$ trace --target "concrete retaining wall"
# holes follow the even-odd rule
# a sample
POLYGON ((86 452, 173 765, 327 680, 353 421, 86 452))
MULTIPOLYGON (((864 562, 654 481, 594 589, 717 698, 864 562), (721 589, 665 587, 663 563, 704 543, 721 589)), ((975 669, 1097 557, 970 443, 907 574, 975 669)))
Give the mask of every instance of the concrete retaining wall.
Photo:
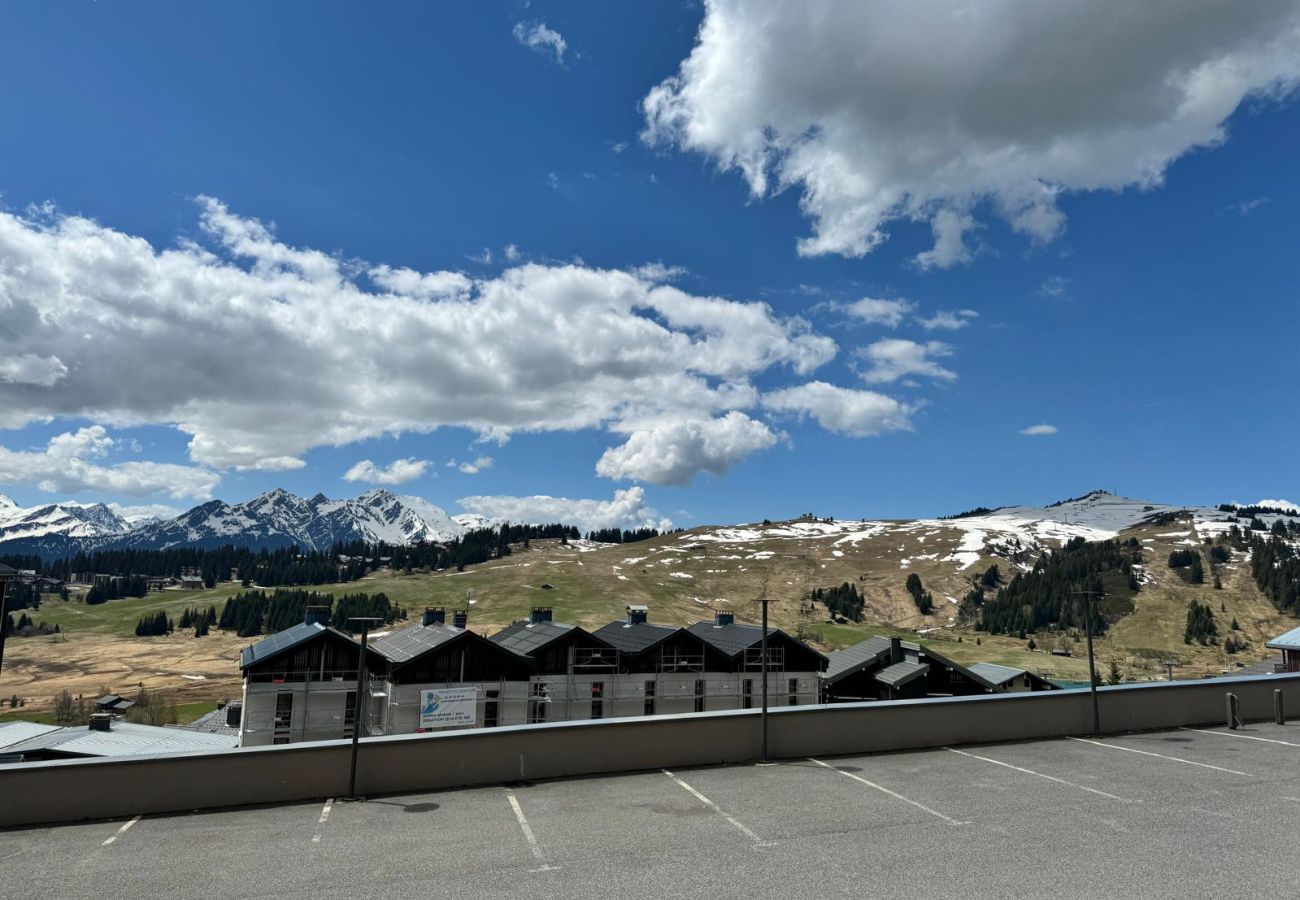
MULTIPOLYGON (((758 709, 674 716, 655 716, 368 739, 360 745, 358 791, 369 794, 409 792, 567 776, 742 762, 757 758, 762 734, 758 709)), ((0 827, 323 798, 346 793, 350 746, 343 740, 196 754, 0 765, 0 827)), ((1093 718, 1088 690, 777 709, 769 717, 769 743, 773 757, 825 756, 1089 734, 1093 718)), ((1237 693, 1245 719, 1271 719, 1273 689, 1282 688, 1288 709, 1300 715, 1300 674, 1110 687, 1099 690, 1102 727, 1106 733, 1224 723, 1224 693, 1237 693)))

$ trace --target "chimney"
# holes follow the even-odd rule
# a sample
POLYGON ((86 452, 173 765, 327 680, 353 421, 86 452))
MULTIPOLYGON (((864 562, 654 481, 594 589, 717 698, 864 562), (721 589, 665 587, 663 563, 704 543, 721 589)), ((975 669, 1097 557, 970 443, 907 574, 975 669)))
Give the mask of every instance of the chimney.
POLYGON ((111 731, 111 722, 112 718, 111 714, 102 712, 92 713, 89 719, 89 730, 105 732, 111 731))
POLYGON ((229 727, 240 727, 242 716, 242 703, 232 703, 225 708, 226 716, 226 725, 229 727))
POLYGON ((552 621, 552 608, 548 607, 533 607, 530 616, 530 623, 535 624, 552 621))
POLYGON ((643 624, 647 622, 648 616, 648 607, 641 605, 629 605, 626 607, 627 613, 627 625, 643 624))
POLYGON ((889 640, 890 648, 890 653, 889 660, 891 664, 903 661, 904 657, 901 645, 901 638, 892 636, 889 640))
POLYGON ((729 611, 723 611, 719 610, 715 612, 715 627, 720 627, 734 624, 734 613, 729 611))
POLYGON ((307 606, 304 611, 304 624, 313 624, 328 625, 330 617, 330 607, 326 606, 307 606))
POLYGON ((423 614, 421 624, 427 626, 436 624, 441 625, 445 624, 445 608, 441 607, 426 608, 423 614))
POLYGON ((468 609, 453 610, 453 627, 463 630, 467 628, 468 609))

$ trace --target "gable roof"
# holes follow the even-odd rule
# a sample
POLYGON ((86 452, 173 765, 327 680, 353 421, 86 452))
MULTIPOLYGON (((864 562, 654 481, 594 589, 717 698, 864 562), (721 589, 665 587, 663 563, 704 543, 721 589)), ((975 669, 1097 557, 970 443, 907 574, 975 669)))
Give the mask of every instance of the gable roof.
POLYGON ((1018 668, 983 662, 973 664, 969 667, 970 671, 996 686, 1000 687, 1018 677, 1028 674, 1026 670, 1018 668))
POLYGON ((888 639, 878 636, 874 636, 847 648, 834 651, 828 654, 829 665, 825 673, 826 680, 831 683, 875 665, 890 652, 890 643, 888 639))
POLYGON ((523 619, 488 637, 491 641, 519 655, 527 657, 556 641, 571 634, 575 631, 584 631, 570 624, 547 621, 534 623, 523 619))
POLYGON ((1281 650, 1300 650, 1300 626, 1272 639, 1265 644, 1266 648, 1281 650))
POLYGON ((338 629, 318 623, 299 623, 243 649, 241 656, 241 669, 264 662, 321 636, 327 632, 360 648, 359 642, 350 635, 338 629))
POLYGON ((457 628, 436 623, 425 625, 418 623, 388 634, 373 641, 367 646, 393 663, 404 663, 453 640, 466 633, 464 629, 457 628))
POLYGON ((875 680, 890 687, 897 688, 927 674, 931 666, 927 664, 907 660, 887 666, 875 675, 875 680))
POLYGON ((170 753, 201 752, 235 748, 238 743, 237 736, 212 734, 174 727, 163 727, 115 721, 109 731, 100 731, 81 726, 56 728, 3 748, 6 754, 45 752, 71 756, 123 756, 170 753))
MULTIPOLYGON (((733 659, 748 650, 761 646, 763 628, 758 625, 731 623, 719 626, 713 621, 706 620, 689 626, 686 630, 728 657, 733 659)), ((780 629, 768 627, 768 640, 770 644, 775 637, 795 644, 824 659, 822 654, 780 629)))
POLYGON ((0 562, 0 576, 8 576, 17 575, 18 571, 0 562))
POLYGON ((679 633, 686 633, 685 629, 676 627, 644 623, 628 624, 624 622, 613 622, 593 632, 594 636, 598 637, 624 653, 637 654, 648 650, 679 633))

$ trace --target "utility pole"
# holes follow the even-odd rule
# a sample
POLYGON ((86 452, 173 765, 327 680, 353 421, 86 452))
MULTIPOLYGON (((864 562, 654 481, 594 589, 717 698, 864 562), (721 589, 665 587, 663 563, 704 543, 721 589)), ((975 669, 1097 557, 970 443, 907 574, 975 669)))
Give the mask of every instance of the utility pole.
POLYGON ((2 673, 5 642, 5 624, 7 620, 7 612, 5 596, 8 582, 17 575, 17 571, 3 564, 0 564, 0 673, 2 673))
POLYGON ((352 623, 360 623, 361 635, 357 677, 356 696, 350 758, 350 767, 348 797, 356 800, 356 778, 359 738, 361 729, 365 720, 366 703, 368 688, 366 661, 368 633, 371 624, 383 621, 373 617, 352 617, 348 621, 352 623))
POLYGON ((1092 627, 1091 608, 1088 598, 1098 594, 1092 591, 1072 591, 1073 594, 1084 597, 1084 611, 1089 669, 1089 681, 1093 713, 1093 734, 1101 734, 1097 688, 1098 680, 1095 667, 1092 627))

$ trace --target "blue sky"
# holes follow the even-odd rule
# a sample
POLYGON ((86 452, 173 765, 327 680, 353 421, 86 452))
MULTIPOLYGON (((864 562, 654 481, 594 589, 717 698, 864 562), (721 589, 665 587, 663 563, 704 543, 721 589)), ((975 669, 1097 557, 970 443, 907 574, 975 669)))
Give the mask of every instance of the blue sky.
POLYGON ((0 80, 23 88, 0 93, 0 339, 11 362, 0 367, 0 491, 24 506, 66 498, 185 508, 210 496, 239 502, 271 487, 348 497, 379 483, 447 507, 537 516, 533 495, 615 502, 610 521, 694 524, 792 516, 907 517, 1071 496, 1098 487, 1173 503, 1300 497, 1288 448, 1297 441, 1296 159, 1300 153, 1294 9, 1263 13, 1226 35, 1206 6, 1189 2, 1176 24, 1134 12, 1125 36, 1075 29, 1072 41, 1127 57, 1097 61, 1003 55, 1048 39, 1006 9, 990 14, 990 47, 963 27, 943 53, 943 28, 852 8, 813 26, 734 4, 390 4, 379 10, 346 3, 184 5, 106 2, 6 5, 0 12, 0 80), (457 360, 483 368, 511 403, 460 393, 457 360), (564 317, 630 291, 672 293, 596 319, 564 317), (453 330, 477 336, 464 346, 437 330, 442 304, 462 304, 453 330), (170 252, 186 254, 184 275, 135 277, 170 252), (385 333, 388 299, 366 303, 328 283, 340 279, 371 295, 402 295, 385 333), (281 247, 335 262, 326 277, 282 259, 281 247), (663 328, 634 376, 638 320, 663 328), (514 303, 528 310, 514 331, 477 327, 514 303), (280 353, 275 330, 329 332, 280 353), (436 289, 410 287, 415 273, 445 273, 436 289), (778 351, 752 336, 751 319, 772 330, 778 351), (1237 74, 1207 92, 1216 62, 1237 74), (811 382, 834 386, 833 396, 800 392, 811 382), (412 274, 381 284, 375 267, 412 274), (505 306, 475 306, 500 288, 505 306))

